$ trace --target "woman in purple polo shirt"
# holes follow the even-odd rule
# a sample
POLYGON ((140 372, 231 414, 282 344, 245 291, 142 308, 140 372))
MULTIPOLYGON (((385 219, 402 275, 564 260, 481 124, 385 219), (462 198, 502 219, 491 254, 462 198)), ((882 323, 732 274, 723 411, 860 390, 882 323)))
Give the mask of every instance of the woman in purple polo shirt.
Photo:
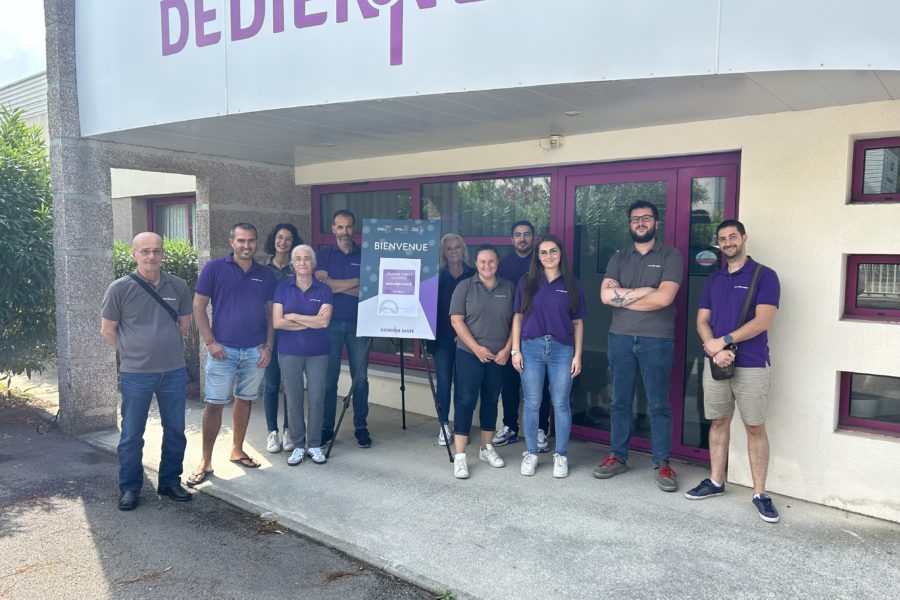
POLYGON ((556 434, 553 477, 562 478, 568 476, 567 448, 572 422, 570 400, 572 380, 580 374, 583 342, 583 321, 585 314, 585 298, 581 284, 574 276, 567 262, 561 241, 556 236, 548 235, 537 247, 527 277, 520 281, 515 296, 512 332, 512 365, 521 373, 524 392, 523 428, 525 432, 527 451, 523 453, 521 475, 534 475, 538 460, 538 413, 541 402, 545 373, 548 379, 554 414, 554 425, 556 434))
MULTIPOLYGON (((441 269, 439 275, 436 340, 425 342, 429 352, 433 355, 435 366, 439 414, 439 423, 448 425, 448 432, 452 438, 452 431, 449 427, 449 412, 451 401, 451 387, 455 363, 456 347, 456 333, 451 324, 449 311, 451 299, 456 288, 459 283, 475 274, 475 269, 467 265, 468 255, 466 244, 460 235, 453 233, 447 233, 440 240, 441 269)), ((438 444, 442 446, 447 443, 442 425, 438 435, 438 444)))
POLYGON ((273 304, 273 321, 277 334, 278 356, 288 404, 289 432, 294 448, 287 462, 291 466, 299 465, 307 452, 315 464, 323 464, 327 460, 321 448, 321 437, 324 408, 324 397, 330 345, 327 330, 332 315, 333 295, 330 287, 312 277, 316 264, 316 253, 309 245, 299 245, 291 251, 291 261, 295 275, 278 285, 275 292, 273 304), (308 423, 304 418, 305 393, 303 383, 304 372, 307 380, 309 413, 308 423))

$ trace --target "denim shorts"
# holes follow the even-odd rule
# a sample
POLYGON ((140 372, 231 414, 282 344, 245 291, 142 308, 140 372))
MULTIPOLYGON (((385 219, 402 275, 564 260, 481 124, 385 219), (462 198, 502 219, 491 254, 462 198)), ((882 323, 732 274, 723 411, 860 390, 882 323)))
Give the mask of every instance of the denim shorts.
POLYGON ((260 351, 257 347, 245 348, 238 348, 223 346, 226 356, 223 360, 216 359, 210 354, 207 361, 205 376, 205 401, 211 404, 226 404, 231 401, 232 396, 245 401, 255 401, 260 396, 260 388, 264 378, 265 370, 256 366, 260 358, 260 351))

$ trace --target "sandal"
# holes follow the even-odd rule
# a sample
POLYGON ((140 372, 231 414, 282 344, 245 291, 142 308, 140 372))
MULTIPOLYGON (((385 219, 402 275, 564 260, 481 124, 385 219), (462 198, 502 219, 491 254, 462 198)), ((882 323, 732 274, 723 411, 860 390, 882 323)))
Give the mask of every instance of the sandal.
POLYGON ((201 470, 192 472, 190 476, 186 480, 186 485, 189 487, 194 487, 204 482, 209 476, 213 474, 213 470, 205 471, 201 470))
POLYGON ((238 458, 234 459, 230 459, 230 463, 231 462, 238 465, 248 469, 255 469, 261 467, 260 463, 256 461, 248 455, 238 458))

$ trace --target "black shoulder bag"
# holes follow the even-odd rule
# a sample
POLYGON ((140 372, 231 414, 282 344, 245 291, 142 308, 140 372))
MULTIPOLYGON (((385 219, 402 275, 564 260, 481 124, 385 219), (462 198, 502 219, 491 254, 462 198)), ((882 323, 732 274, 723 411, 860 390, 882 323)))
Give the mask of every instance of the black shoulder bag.
MULTIPOLYGON (((717 381, 725 380, 733 378, 735 374, 735 366, 737 351, 737 345, 732 343, 725 346, 724 350, 729 350, 735 355, 735 359, 726 367, 715 364, 713 355, 708 357, 710 372, 713 379, 717 381)), ((737 325, 736 329, 739 329, 745 322, 756 284, 762 265, 758 263, 754 271, 748 291, 737 325)))
POLYGON ((139 284, 153 299, 163 307, 172 319, 172 320, 177 322, 178 316, 176 311, 164 300, 158 294, 148 283, 133 273, 129 273, 129 277, 139 284))

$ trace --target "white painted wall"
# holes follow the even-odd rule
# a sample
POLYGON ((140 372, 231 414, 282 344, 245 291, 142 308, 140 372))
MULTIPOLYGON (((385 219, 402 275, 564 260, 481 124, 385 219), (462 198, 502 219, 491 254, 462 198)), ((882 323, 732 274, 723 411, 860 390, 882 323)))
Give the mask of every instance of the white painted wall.
MULTIPOLYGON (((776 269, 782 282, 782 307, 769 334, 774 368, 768 423, 772 453, 768 486, 771 491, 898 522, 900 513, 900 438, 837 430, 838 374, 841 370, 900 376, 900 324, 841 320, 846 253, 900 253, 900 205, 848 205, 853 141, 860 138, 900 135, 900 101, 895 101, 568 137, 561 148, 547 152, 531 142, 297 167, 297 184, 360 181, 562 164, 586 163, 740 150, 742 154, 739 216, 748 228, 750 254, 776 269)), ((728 480, 741 485, 751 484, 742 426, 735 424, 728 480)), ((421 385, 408 394, 408 404, 432 415, 433 411, 421 385)))
POLYGON ((112 168, 111 173, 111 198, 118 198, 148 196, 160 196, 178 194, 192 194, 196 192, 196 179, 193 175, 112 168))

